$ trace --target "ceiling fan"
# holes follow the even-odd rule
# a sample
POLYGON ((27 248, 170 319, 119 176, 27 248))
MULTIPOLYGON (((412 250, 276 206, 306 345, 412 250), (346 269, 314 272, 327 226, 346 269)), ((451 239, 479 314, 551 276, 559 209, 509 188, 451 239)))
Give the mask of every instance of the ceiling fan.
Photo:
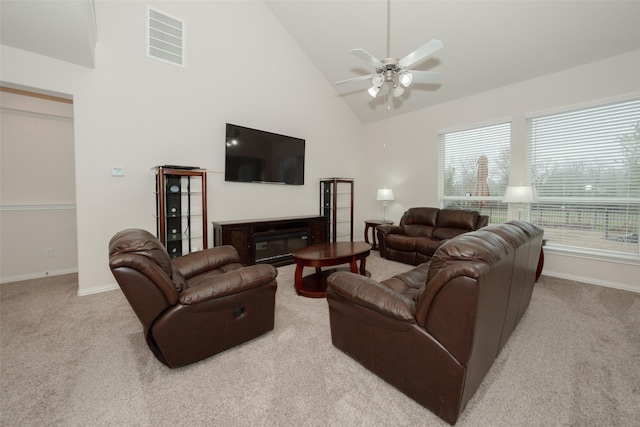
POLYGON ((373 85, 367 92, 374 98, 379 95, 384 96, 391 89, 395 98, 402 95, 404 91, 413 81, 427 83, 438 83, 442 77, 441 73, 407 69, 413 65, 425 59, 442 48, 443 44, 441 41, 434 39, 421 46, 401 59, 393 58, 389 55, 390 33, 390 0, 388 0, 387 17, 387 58, 380 60, 361 48, 352 49, 351 53, 374 67, 375 73, 335 82, 335 85, 356 81, 371 79, 373 85))

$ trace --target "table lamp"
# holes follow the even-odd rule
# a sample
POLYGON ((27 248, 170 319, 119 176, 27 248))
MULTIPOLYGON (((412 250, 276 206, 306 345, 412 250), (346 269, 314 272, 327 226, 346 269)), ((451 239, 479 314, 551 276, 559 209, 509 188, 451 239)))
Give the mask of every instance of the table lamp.
POLYGON ((516 186, 507 186, 502 202, 505 203, 510 203, 517 204, 518 208, 518 220, 522 221, 521 216, 523 208, 523 205, 537 202, 537 195, 536 191, 534 187, 529 185, 518 185, 516 186))
POLYGON ((386 210, 388 201, 393 201, 394 199, 393 191, 391 189, 383 188, 377 190, 377 196, 376 200, 378 201, 382 201, 383 203, 383 220, 387 221, 386 210))

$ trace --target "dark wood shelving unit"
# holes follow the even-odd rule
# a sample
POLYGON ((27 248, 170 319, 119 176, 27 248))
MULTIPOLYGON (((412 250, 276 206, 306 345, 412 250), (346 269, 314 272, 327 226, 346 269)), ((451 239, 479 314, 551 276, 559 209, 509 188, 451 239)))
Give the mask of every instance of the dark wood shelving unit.
POLYGON ((353 241, 354 192, 354 180, 350 178, 324 178, 320 180, 320 214, 328 218, 329 242, 348 241, 353 241))
POLYGON ((231 245, 235 247, 240 257, 240 262, 244 265, 250 265, 258 263, 268 263, 277 266, 291 264, 295 262, 291 252, 300 247, 327 242, 327 218, 323 216, 303 216, 294 217, 231 221, 223 221, 213 222, 214 246, 231 245))
POLYGON ((162 244, 164 244, 172 258, 207 248, 208 247, 207 216, 206 171, 198 168, 180 168, 164 166, 153 167, 156 173, 156 203, 157 235, 162 244))

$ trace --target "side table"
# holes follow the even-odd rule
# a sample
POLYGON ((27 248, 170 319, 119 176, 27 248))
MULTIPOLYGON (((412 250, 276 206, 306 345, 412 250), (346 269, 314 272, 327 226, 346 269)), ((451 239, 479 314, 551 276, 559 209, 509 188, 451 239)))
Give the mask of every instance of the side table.
POLYGON ((541 248, 537 267, 536 271, 535 280, 537 282, 540 276, 544 267, 544 253, 543 249, 548 239, 547 238, 543 238, 542 244, 541 248))
POLYGON ((377 243, 376 238, 376 228, 378 225, 389 224, 393 224, 393 221, 385 220, 374 219, 365 220, 365 227, 364 234, 365 242, 372 245, 372 250, 378 251, 377 243), (369 238, 369 230, 371 227, 373 230, 372 234, 373 236, 372 243, 370 243, 369 238))

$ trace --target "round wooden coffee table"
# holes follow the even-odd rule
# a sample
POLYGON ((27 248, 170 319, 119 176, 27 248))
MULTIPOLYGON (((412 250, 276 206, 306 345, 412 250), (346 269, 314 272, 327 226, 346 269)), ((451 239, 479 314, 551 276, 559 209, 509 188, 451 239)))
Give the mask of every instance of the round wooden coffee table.
POLYGON ((363 275, 370 276, 370 273, 366 271, 366 258, 370 253, 372 247, 369 243, 355 242, 338 242, 332 243, 318 244, 295 250, 292 254, 296 260, 295 282, 294 286, 298 295, 315 298, 321 298, 326 297, 327 277, 334 272, 340 270, 346 270, 363 275), (316 272, 303 278, 302 274, 304 267, 315 267, 316 272), (321 270, 321 267, 341 265, 339 264, 349 264, 349 268, 321 270), (360 265, 359 270, 356 263, 360 259, 360 265))

